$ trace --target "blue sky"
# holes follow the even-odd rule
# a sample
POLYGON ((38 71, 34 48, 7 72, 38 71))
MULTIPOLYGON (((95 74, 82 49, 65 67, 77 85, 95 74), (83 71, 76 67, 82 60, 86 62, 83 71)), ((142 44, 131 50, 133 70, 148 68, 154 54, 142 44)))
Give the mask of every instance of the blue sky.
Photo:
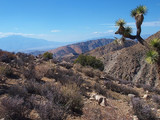
POLYGON ((70 42, 84 40, 101 37, 108 37, 113 36, 117 28, 114 25, 115 21, 121 18, 125 19, 128 25, 132 26, 135 33, 135 21, 130 15, 130 11, 139 5, 144 5, 148 7, 148 12, 145 17, 144 22, 142 26, 142 34, 152 34, 160 30, 160 0, 0 0, 0 37, 4 37, 10 35, 21 35, 29 37, 41 38, 52 41, 70 42))

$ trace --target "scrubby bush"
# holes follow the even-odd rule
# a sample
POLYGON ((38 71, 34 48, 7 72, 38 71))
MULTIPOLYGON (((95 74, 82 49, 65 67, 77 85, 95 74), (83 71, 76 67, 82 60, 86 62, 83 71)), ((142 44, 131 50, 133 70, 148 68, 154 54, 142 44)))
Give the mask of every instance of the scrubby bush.
MULTIPOLYGON (((87 120, 102 120, 106 117, 102 114, 102 110, 99 108, 94 107, 96 106, 90 106, 92 105, 88 106, 88 108, 85 112, 84 115, 84 119, 87 120)), ((107 115, 108 115, 108 114, 107 113, 107 115)))
POLYGON ((93 77, 95 76, 93 68, 87 67, 86 67, 82 69, 82 71, 86 76, 93 77))
POLYGON ((53 59, 53 54, 49 52, 45 52, 43 55, 43 59, 46 60, 53 59))
POLYGON ((150 106, 146 104, 144 104, 144 100, 143 102, 140 98, 132 98, 131 103, 132 101, 133 110, 134 112, 137 116, 139 120, 156 120, 155 114, 153 113, 150 106))
POLYGON ((25 101, 24 102, 23 98, 20 98, 17 96, 15 97, 8 97, 3 99, 1 103, 2 103, 3 109, 3 113, 5 117, 6 120, 27 120, 27 118, 31 110, 27 108, 25 104, 24 105, 25 101))
POLYGON ((82 72, 82 65, 78 63, 76 64, 74 64, 74 70, 75 68, 78 72, 82 72))
POLYGON ((160 95, 160 89, 156 88, 152 89, 154 90, 154 92, 160 95))
POLYGON ((42 77, 39 73, 38 75, 35 68, 35 64, 32 63, 28 65, 29 66, 22 69, 22 73, 27 80, 35 80, 40 81, 42 77))
POLYGON ((9 63, 13 60, 16 59, 16 56, 12 53, 4 51, 1 50, 0 53, 0 61, 3 62, 9 63))
POLYGON ((64 62, 59 63, 58 65, 59 65, 66 68, 67 69, 71 69, 73 66, 71 63, 63 61, 64 62))
POLYGON ((21 64, 32 63, 34 59, 34 56, 32 55, 19 52, 17 53, 16 54, 17 58, 18 56, 18 60, 19 60, 23 63, 21 64))
POLYGON ((41 65, 35 66, 35 73, 38 79, 39 77, 39 79, 43 78, 51 67, 49 65, 43 64, 41 65))
POLYGON ((160 105, 160 95, 152 95, 152 98, 154 102, 160 105))
POLYGON ((12 77, 13 76, 13 72, 10 66, 0 66, 0 75, 8 77, 12 77))
POLYGON ((43 88, 42 84, 39 83, 34 80, 29 80, 31 81, 27 81, 25 84, 25 87, 28 93, 30 94, 34 94, 41 95, 41 93, 43 89, 43 88))
POLYGON ((120 85, 114 83, 110 81, 109 81, 105 83, 106 88, 119 93, 127 95, 129 94, 133 94, 137 96, 139 96, 139 93, 135 90, 133 88, 120 85))
POLYGON ((62 120, 66 118, 65 112, 60 105, 55 104, 51 102, 47 102, 46 104, 40 104, 37 110, 37 111, 39 114, 41 120, 62 120))
POLYGON ((81 85, 83 82, 84 81, 80 75, 75 73, 74 72, 72 69, 67 70, 63 69, 60 68, 60 67, 57 67, 49 69, 45 75, 44 76, 49 78, 53 78, 57 81, 58 81, 63 85, 70 83, 73 83, 79 85, 77 86, 81 86, 81 85))
POLYGON ((62 88, 62 93, 65 99, 64 100, 66 106, 68 111, 75 113, 73 112, 80 114, 82 114, 83 103, 83 99, 81 93, 80 95, 80 90, 78 86, 75 84, 68 84, 62 88))
POLYGON ((86 55, 80 54, 82 55, 79 55, 77 59, 76 58, 75 63, 79 63, 83 66, 90 66, 96 69, 98 69, 102 71, 103 69, 104 71, 104 65, 100 60, 96 59, 96 57, 86 55))
POLYGON ((151 85, 147 85, 143 84, 144 85, 141 85, 144 90, 147 91, 148 89, 149 92, 153 92, 154 89, 153 88, 151 85))
POLYGON ((108 98, 107 94, 107 90, 101 87, 100 84, 96 83, 94 86, 95 91, 99 94, 104 95, 102 96, 107 96, 108 98))
POLYGON ((15 85, 11 86, 8 90, 8 94, 13 97, 18 95, 20 97, 24 97, 25 98, 26 97, 28 93, 25 87, 23 86, 18 85, 15 85))

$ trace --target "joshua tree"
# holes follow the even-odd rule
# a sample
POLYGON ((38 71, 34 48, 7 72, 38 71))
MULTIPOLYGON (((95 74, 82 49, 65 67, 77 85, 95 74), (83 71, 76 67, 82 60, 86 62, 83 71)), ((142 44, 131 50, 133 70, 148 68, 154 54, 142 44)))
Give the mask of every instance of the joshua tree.
POLYGON ((116 26, 119 26, 119 28, 115 33, 115 34, 119 34, 122 35, 122 38, 116 40, 115 42, 120 42, 122 45, 125 41, 125 38, 136 39, 143 45, 148 49, 148 51, 146 55, 146 62, 150 63, 151 64, 156 64, 158 75, 159 73, 159 81, 160 79, 160 40, 159 38, 155 38, 151 40, 149 44, 146 42, 144 40, 140 35, 141 33, 141 26, 143 22, 144 18, 144 16, 147 12, 147 10, 146 6, 143 6, 141 5, 131 11, 131 16, 135 18, 136 22, 136 25, 137 31, 136 35, 131 35, 132 31, 132 28, 131 27, 127 27, 125 26, 126 22, 122 19, 120 19, 117 21, 116 22, 116 26))
POLYGON ((139 6, 131 11, 131 16, 135 18, 136 22, 137 34, 135 35, 131 35, 132 31, 132 28, 131 27, 127 27, 125 26, 126 22, 122 19, 120 19, 117 21, 116 22, 116 26, 119 26, 119 29, 114 33, 117 34, 123 35, 121 36, 123 37, 119 40, 123 43, 125 40, 125 38, 136 39, 143 45, 146 45, 144 39, 140 36, 141 32, 141 26, 143 22, 144 18, 145 13, 146 15, 147 9, 145 6, 139 5, 141 6, 139 6))

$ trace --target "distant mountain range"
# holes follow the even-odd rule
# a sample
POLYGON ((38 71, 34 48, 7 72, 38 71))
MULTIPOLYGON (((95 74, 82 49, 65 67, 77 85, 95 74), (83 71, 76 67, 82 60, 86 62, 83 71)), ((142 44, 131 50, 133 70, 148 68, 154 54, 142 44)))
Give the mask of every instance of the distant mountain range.
POLYGON ((82 42, 78 43, 69 45, 61 47, 51 50, 48 51, 52 53, 53 53, 53 57, 54 57, 60 60, 61 59, 68 57, 74 57, 80 54, 87 52, 96 48, 99 47, 103 46, 112 42, 113 42, 113 39, 108 39, 102 38, 104 39, 91 40, 84 42, 82 42))
POLYGON ((46 50, 55 48, 68 44, 66 43, 58 42, 54 42, 41 39, 31 38, 26 37, 17 35, 12 35, 14 36, 3 37, 5 38, 0 38, 0 49, 5 50, 11 52, 17 52, 21 51, 22 52, 37 50, 46 50))

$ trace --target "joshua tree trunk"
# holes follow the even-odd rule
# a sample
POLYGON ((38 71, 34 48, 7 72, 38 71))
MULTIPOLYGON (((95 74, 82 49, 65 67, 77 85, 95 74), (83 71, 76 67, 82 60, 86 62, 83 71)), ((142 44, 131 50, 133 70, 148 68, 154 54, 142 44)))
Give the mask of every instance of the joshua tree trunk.
POLYGON ((144 18, 143 14, 137 14, 135 17, 137 30, 137 36, 140 36, 141 32, 141 26, 143 22, 144 18))

